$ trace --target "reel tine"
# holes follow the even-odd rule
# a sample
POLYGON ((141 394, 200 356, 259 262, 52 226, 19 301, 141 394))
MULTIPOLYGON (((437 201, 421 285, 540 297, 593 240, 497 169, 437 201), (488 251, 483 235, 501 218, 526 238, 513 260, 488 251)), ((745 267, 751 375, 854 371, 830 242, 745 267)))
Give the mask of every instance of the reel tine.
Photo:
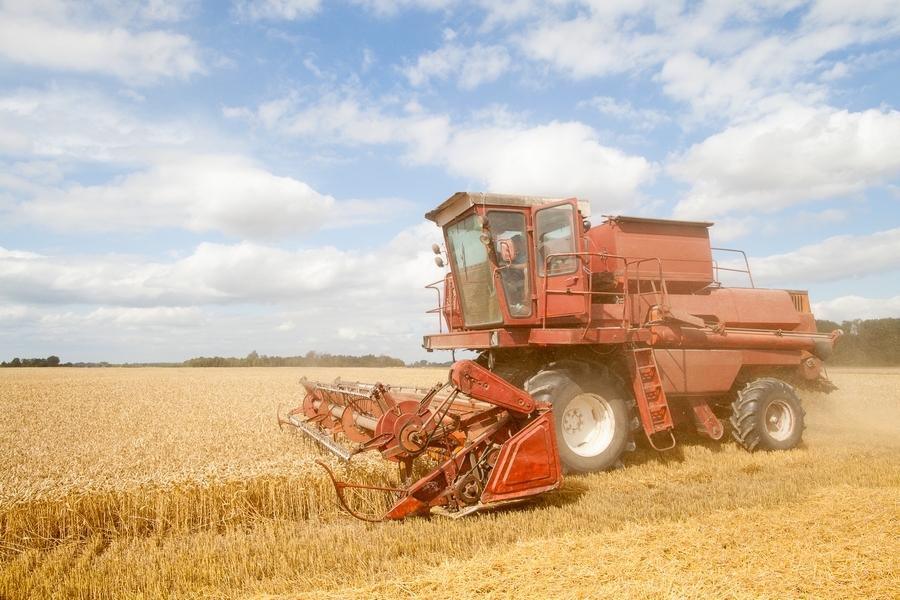
POLYGON ((325 469, 334 486, 340 505, 352 516, 360 520, 368 522, 381 522, 385 520, 385 516, 378 518, 373 518, 360 514, 351 508, 345 498, 343 492, 345 488, 358 489, 366 489, 380 491, 395 492, 404 493, 406 490, 399 488, 348 483, 338 480, 330 468, 323 461, 317 460, 315 462, 325 469))

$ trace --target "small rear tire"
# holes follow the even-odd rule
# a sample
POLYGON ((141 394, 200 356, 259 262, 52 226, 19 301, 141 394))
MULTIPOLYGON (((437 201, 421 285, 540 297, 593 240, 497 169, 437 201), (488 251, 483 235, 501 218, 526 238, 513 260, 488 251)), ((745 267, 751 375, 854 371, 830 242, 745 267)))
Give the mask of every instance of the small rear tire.
POLYGON ((786 450, 794 448, 801 442, 804 423, 805 412, 793 387, 781 380, 772 378, 763 378, 747 384, 738 394, 738 398, 732 403, 733 415, 729 418, 733 428, 732 435, 747 451, 766 450, 786 450))
POLYGON ((585 364, 572 361, 558 361, 525 382, 525 389, 537 401, 551 402, 552 407, 559 455, 565 473, 584 473, 604 470, 618 465, 622 451, 635 448, 631 436, 633 419, 620 379, 605 367, 599 365, 596 370, 585 364))

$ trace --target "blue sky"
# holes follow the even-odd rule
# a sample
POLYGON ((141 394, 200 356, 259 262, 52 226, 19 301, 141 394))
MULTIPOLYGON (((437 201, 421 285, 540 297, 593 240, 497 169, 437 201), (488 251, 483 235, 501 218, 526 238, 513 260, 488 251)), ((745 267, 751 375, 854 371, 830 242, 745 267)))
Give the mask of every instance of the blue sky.
POLYGON ((805 1, 631 2, 379 0, 94 1, 0 0, 0 359, 57 355, 64 361, 175 362, 196 356, 295 355, 313 351, 348 354, 383 353, 409 360, 449 358, 421 351, 421 336, 437 330, 434 293, 423 286, 443 277, 429 249, 440 233, 422 214, 463 189, 590 199, 594 215, 618 214, 714 221, 713 244, 747 250, 757 286, 808 289, 817 316, 835 320, 900 316, 900 1, 805 1))

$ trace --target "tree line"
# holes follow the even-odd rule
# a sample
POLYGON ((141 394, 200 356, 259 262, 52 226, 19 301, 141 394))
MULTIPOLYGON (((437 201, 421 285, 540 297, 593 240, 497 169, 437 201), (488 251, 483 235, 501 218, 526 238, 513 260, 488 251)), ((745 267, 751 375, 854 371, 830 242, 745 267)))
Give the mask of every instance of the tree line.
POLYGON ((226 357, 196 357, 180 363, 125 363, 117 364, 106 362, 70 362, 62 363, 58 357, 20 359, 16 357, 10 361, 0 362, 0 367, 77 367, 92 368, 115 367, 293 367, 403 367, 407 366, 414 367, 449 366, 451 362, 432 362, 421 360, 407 365, 403 360, 383 355, 376 356, 372 354, 361 356, 335 355, 312 351, 303 356, 284 357, 260 355, 255 350, 245 358, 226 357))
POLYGON ((900 366, 900 318, 886 318, 882 319, 844 321, 840 324, 827 320, 816 320, 818 332, 829 333, 836 329, 842 330, 844 334, 836 344, 834 354, 825 364, 837 366, 872 366, 891 367, 900 366))
POLYGON ((182 363, 126 363, 114 364, 106 361, 94 362, 68 362, 62 363, 58 357, 52 356, 45 358, 31 358, 25 359, 15 358, 10 361, 6 361, 0 362, 0 368, 29 367, 65 367, 88 368, 121 367, 169 367, 182 366, 182 363))
POLYGON ((254 350, 246 358, 201 357, 190 359, 182 364, 186 367, 402 367, 407 366, 403 360, 383 355, 377 356, 370 354, 362 356, 335 355, 311 351, 303 356, 285 357, 260 355, 254 350))
MULTIPOLYGON (((21 359, 17 357, 8 362, 4 361, 0 363, 0 367, 56 367, 61 365, 59 357, 52 355, 46 358, 39 358, 21 359)), ((71 362, 61 366, 72 366, 71 362)))

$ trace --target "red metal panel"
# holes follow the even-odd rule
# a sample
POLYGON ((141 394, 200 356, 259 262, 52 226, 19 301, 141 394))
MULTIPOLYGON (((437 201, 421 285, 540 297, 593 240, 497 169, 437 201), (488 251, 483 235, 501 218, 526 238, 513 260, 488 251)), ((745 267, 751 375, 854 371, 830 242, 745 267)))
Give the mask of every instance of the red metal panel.
POLYGON ((540 328, 502 329, 486 331, 476 331, 445 334, 437 334, 425 336, 423 346, 432 349, 456 349, 460 348, 487 349, 494 347, 510 347, 588 344, 614 344, 626 342, 645 342, 650 340, 650 330, 626 330, 619 326, 600 328, 540 328))
POLYGON ((706 317, 714 317, 717 321, 726 325, 744 328, 763 328, 793 330, 801 324, 801 319, 795 308, 788 292, 781 290, 730 288, 710 289, 707 293, 692 295, 670 295, 670 305, 672 309, 706 317))
POLYGON ((561 487, 563 479, 556 443, 556 436, 552 412, 547 411, 504 444, 481 498, 482 503, 487 503, 520 498, 561 487))
POLYGON ((537 329, 530 330, 528 341, 531 345, 543 346, 548 345, 600 344, 617 344, 627 342, 649 341, 651 333, 647 330, 627 330, 620 327, 599 328, 537 329))
POLYGON ((425 336, 423 346, 427 349, 454 349, 461 348, 486 349, 491 347, 491 332, 483 330, 481 331, 473 331, 433 335, 425 336))
POLYGON ((548 319, 558 319, 562 317, 570 317, 569 321, 575 322, 586 319, 590 300, 588 296, 584 293, 587 289, 585 276, 576 273, 570 275, 540 279, 538 285, 539 292, 545 285, 548 293, 540 295, 542 299, 546 297, 546 315, 548 319))
POLYGON ((703 398, 691 398, 690 403, 693 409, 698 433, 704 433, 712 439, 717 440, 721 438, 724 432, 724 429, 721 423, 713 412, 708 403, 703 398))
POLYGON ((591 308, 591 322, 598 325, 602 322, 610 322, 616 324, 621 324, 624 318, 625 308, 625 304, 593 304, 591 308))
POLYGON ((468 360, 460 360, 451 367, 450 380, 464 393, 475 399, 493 404, 521 414, 531 413, 535 408, 535 402, 528 393, 510 384, 501 378, 473 362, 468 360))
POLYGON ((787 350, 744 350, 740 352, 742 356, 741 362, 745 365, 760 365, 764 366, 779 365, 797 365, 801 356, 797 351, 787 350))
POLYGON ((742 352, 738 350, 706 350, 664 349, 658 348, 654 352, 661 375, 664 391, 668 394, 678 395, 693 394, 697 395, 726 392, 730 389, 742 365, 742 352))
MULTIPOLYGON (((709 241, 708 227, 712 223, 677 222, 653 219, 644 219, 628 217, 616 217, 590 230, 587 235, 591 238, 595 247, 610 254, 625 256, 630 259, 660 258, 667 283, 691 282, 698 288, 713 282, 712 258, 709 241)), ((621 260, 612 260, 609 265, 609 269, 620 270, 624 268, 621 260)))

